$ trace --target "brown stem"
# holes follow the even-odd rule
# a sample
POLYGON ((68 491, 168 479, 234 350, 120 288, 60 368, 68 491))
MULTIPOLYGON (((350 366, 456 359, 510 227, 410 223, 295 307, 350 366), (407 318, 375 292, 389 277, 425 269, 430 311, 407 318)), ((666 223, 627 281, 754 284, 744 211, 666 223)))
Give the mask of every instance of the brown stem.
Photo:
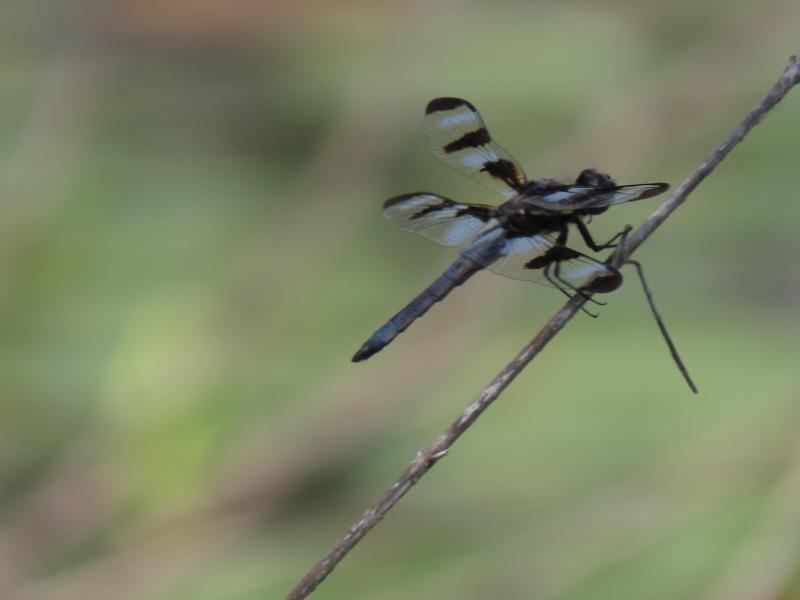
MULTIPOLYGON (((436 440, 428 449, 419 452, 390 489, 368 508, 326 555, 311 569, 288 595, 285 600, 300 600, 307 597, 333 570, 336 566, 409 490, 442 458, 447 454, 455 441, 463 434, 525 367, 584 305, 585 299, 576 296, 569 300, 542 328, 538 333, 492 381, 480 394, 436 440)), ((625 263, 633 253, 716 167, 745 136, 800 80, 800 65, 796 56, 792 56, 781 77, 764 98, 703 162, 644 222, 623 246, 619 247, 610 260, 611 265, 619 266, 625 263)))

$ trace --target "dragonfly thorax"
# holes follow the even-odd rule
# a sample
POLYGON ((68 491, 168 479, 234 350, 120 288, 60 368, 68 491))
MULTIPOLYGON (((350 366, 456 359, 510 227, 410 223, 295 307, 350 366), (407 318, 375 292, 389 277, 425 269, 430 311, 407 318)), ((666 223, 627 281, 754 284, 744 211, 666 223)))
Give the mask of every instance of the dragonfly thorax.
POLYGON ((525 234, 534 235, 563 230, 573 217, 570 211, 558 212, 547 211, 524 202, 521 198, 515 198, 504 203, 497 208, 496 215, 500 225, 510 231, 519 234, 525 234))

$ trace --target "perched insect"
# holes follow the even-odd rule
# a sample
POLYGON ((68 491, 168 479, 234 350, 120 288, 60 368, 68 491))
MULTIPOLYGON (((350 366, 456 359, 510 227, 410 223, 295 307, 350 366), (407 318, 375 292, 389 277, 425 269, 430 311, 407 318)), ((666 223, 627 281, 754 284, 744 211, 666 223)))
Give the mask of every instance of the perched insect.
POLYGON ((589 248, 595 252, 614 247, 628 230, 619 233, 606 243, 596 244, 585 223, 593 216, 602 213, 611 205, 649 198, 662 193, 670 187, 665 182, 618 186, 609 176, 592 169, 582 171, 574 183, 567 184, 548 178, 527 179, 520 165, 492 139, 479 113, 471 103, 463 99, 443 97, 432 100, 426 107, 425 127, 433 152, 439 160, 503 195, 507 200, 498 206, 463 203, 429 192, 417 192, 391 198, 384 203, 384 214, 396 228, 418 234, 445 246, 465 246, 451 266, 435 281, 373 334, 352 358, 354 362, 362 361, 381 350, 433 305, 480 270, 488 269, 508 277, 550 284, 568 296, 577 294, 591 300, 591 294, 611 292, 622 284, 622 275, 617 269, 567 246, 569 227, 574 225, 589 248))

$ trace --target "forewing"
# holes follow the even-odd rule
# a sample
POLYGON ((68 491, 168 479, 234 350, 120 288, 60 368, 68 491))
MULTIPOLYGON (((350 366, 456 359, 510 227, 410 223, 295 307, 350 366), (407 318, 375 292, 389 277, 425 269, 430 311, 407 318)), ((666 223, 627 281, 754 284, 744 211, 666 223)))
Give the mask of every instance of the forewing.
POLYGON ((604 189, 593 186, 577 185, 569 185, 524 197, 524 202, 552 211, 561 211, 586 209, 606 207, 616 204, 641 200, 661 194, 669 188, 669 184, 663 183, 649 183, 620 186, 604 189))
POLYGON ((434 155, 445 164, 460 171, 466 175, 509 198, 515 196, 526 180, 524 172, 517 162, 503 148, 493 141, 480 115, 473 105, 466 100, 455 98, 436 98, 428 104, 426 110, 425 127, 434 155))
POLYGON ((485 205, 461 203, 436 194, 425 192, 418 192, 391 198, 384 203, 384 215, 397 229, 415 233, 445 246, 458 246, 475 239, 494 214, 494 208, 485 205))
POLYGON ((616 269, 570 248, 555 244, 555 238, 550 234, 542 234, 534 236, 512 236, 507 234, 505 243, 500 252, 501 256, 488 266, 490 270, 511 278, 525 280, 547 285, 589 292, 609 292, 619 287, 623 278, 616 269))

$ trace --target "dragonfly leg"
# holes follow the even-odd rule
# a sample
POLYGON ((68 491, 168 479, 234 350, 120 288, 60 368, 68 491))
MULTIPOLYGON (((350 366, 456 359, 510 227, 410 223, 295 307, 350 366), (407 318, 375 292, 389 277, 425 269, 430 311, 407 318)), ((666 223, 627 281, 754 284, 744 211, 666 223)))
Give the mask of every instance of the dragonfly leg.
POLYGON ((560 269, 561 263, 556 260, 553 274, 555 279, 568 289, 581 296, 586 300, 600 306, 605 306, 607 303, 603 301, 596 300, 593 296, 574 286, 569 282, 560 276, 560 269))
POLYGON ((592 250, 596 252, 610 248, 614 248, 623 243, 629 232, 633 229, 631 225, 626 225, 626 227, 615 235, 607 242, 603 244, 597 244, 591 234, 585 223, 578 218, 575 222, 579 232, 585 242, 592 250), (617 242, 621 237, 623 241, 617 242))
POLYGON ((642 265, 637 261, 628 259, 625 263, 633 265, 636 269, 644 292, 654 318, 675 363, 693 393, 697 394, 698 390, 678 352, 677 349, 655 304, 652 291, 645 277, 642 265))
POLYGON ((615 248, 624 245, 628 235, 633 229, 632 225, 628 224, 623 230, 619 232, 603 245, 603 248, 615 248))
MULTIPOLYGON (((550 273, 550 268, 553 263, 549 263, 543 270, 544 275, 547 281, 567 297, 567 298, 572 299, 575 295, 579 295, 588 301, 591 301, 597 304, 605 304, 595 300, 590 296, 566 282, 556 275, 555 277, 550 273), (572 290, 572 294, 567 290, 572 290)), ((593 318, 597 318, 599 315, 588 310, 585 306, 581 306, 581 309, 584 313, 593 318)))

